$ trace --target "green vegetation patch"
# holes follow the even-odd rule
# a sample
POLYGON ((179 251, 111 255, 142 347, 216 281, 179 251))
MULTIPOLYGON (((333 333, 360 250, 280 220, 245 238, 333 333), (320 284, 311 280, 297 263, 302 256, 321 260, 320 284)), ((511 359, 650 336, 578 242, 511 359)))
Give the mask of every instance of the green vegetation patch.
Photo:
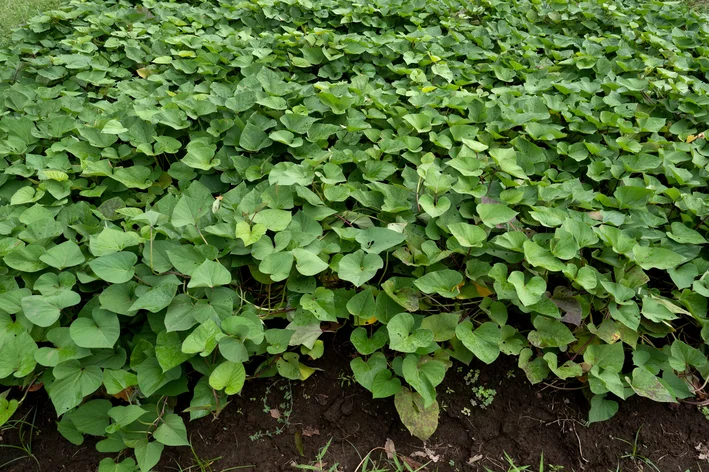
POLYGON ((55 8, 60 4, 60 0, 4 0, 0 6, 0 17, 2 20, 0 23, 0 44, 7 42, 11 33, 12 29, 18 27, 21 23, 25 22, 34 16, 43 11, 55 8))
MULTIPOLYGON (((88 435, 105 437, 96 446, 110 454, 133 448, 137 460, 103 461, 101 470, 151 470, 165 446, 188 445, 184 420, 174 409, 174 396, 188 394, 190 420, 217 413, 255 376, 307 380, 333 329, 352 325, 351 343, 361 356, 351 360, 354 379, 377 398, 392 397, 403 423, 423 440, 436 431, 439 409, 436 390, 454 361, 476 365, 512 355, 531 382, 582 381, 590 402, 589 422, 611 418, 624 398, 635 394, 665 403, 692 397, 709 375, 707 301, 709 294, 707 146, 703 133, 709 120, 707 21, 679 5, 655 2, 429 1, 179 1, 73 1, 63 10, 33 19, 0 54, 0 321, 0 384, 28 389, 42 383, 56 408, 61 432, 77 445, 88 435)), ((18 407, 18 389, 0 395, 0 424, 18 407)))

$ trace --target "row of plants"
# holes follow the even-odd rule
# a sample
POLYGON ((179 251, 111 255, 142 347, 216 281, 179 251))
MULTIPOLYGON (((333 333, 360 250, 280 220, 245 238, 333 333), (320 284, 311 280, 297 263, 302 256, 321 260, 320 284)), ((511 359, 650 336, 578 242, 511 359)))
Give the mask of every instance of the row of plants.
POLYGON ((405 427, 424 441, 434 433, 439 415, 436 389, 453 363, 492 363, 501 356, 514 356, 530 382, 580 382, 589 400, 589 422, 607 420, 631 394, 671 403, 701 395, 709 372, 707 358, 709 277, 707 168, 709 152, 702 132, 709 118, 708 29, 703 16, 663 2, 520 0, 375 0, 260 0, 240 3, 222 0, 73 0, 64 8, 33 19, 0 54, 0 306, 0 385, 0 425, 10 419, 29 390, 44 387, 55 407, 62 435, 77 445, 88 435, 102 437, 96 448, 113 455, 132 449, 136 459, 105 458, 100 470, 148 471, 158 463, 163 447, 188 445, 183 412, 192 420, 219 413, 249 380, 277 376, 303 381, 315 372, 311 362, 327 353, 328 333, 347 326, 359 355, 350 363, 356 380, 376 398, 392 397, 405 427), (175 410, 180 394, 190 398, 187 410, 175 410))

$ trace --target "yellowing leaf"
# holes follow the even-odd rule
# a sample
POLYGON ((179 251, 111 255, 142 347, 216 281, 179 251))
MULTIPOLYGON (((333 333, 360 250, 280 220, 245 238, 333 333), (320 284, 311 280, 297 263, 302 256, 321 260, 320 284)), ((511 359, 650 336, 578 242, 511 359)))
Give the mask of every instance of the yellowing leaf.
POLYGON ((368 319, 363 318, 359 316, 355 317, 355 325, 358 326, 363 326, 370 325, 374 324, 377 320, 377 319, 376 315, 368 319))
POLYGON ((489 296, 493 294, 493 292, 485 286, 474 283, 474 286, 480 296, 485 297, 489 296))
POLYGON ((153 74, 154 74, 154 72, 148 68, 141 68, 136 70, 137 74, 142 78, 146 78, 153 74))

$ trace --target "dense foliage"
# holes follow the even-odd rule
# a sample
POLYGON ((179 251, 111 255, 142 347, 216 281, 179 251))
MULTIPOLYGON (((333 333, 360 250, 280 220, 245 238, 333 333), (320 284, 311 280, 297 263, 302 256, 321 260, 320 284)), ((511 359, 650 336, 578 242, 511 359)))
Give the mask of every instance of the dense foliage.
MULTIPOLYGON (((276 375, 303 381, 315 371, 307 362, 323 354, 328 332, 352 324, 351 344, 362 354, 350 363, 357 381, 377 398, 393 397, 404 424, 421 439, 432 435, 437 422, 436 388, 454 361, 493 363, 501 354, 515 357, 531 382, 577 380, 587 386, 591 422, 607 419, 618 410, 617 400, 635 394, 670 403, 698 394, 709 373, 707 358, 709 277, 707 239, 709 150, 701 133, 709 120, 709 25, 677 5, 648 2, 509 0, 383 0, 360 2, 341 0, 72 1, 66 9, 34 19, 0 55, 0 358, 0 384, 46 388, 57 411, 61 433, 78 445, 86 434, 106 437, 96 446, 107 453, 133 448, 142 472, 156 465, 163 447, 187 444, 184 422, 174 409, 174 396, 188 394, 191 420, 218 413, 249 379, 276 375)), ((0 424, 15 412, 22 390, 8 389, 0 397, 0 424)), ((133 470, 132 458, 116 470, 133 470)))

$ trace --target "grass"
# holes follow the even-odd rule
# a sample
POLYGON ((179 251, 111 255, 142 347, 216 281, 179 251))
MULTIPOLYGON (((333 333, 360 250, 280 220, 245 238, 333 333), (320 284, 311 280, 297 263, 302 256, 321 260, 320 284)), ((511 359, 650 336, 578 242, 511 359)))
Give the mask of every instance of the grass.
POLYGON ((0 0, 0 28, 0 43, 4 42, 10 37, 12 30, 40 12, 54 8, 59 5, 60 0, 0 0))
POLYGON ((18 461, 25 459, 33 459, 39 468, 40 463, 32 451, 32 441, 37 429, 35 425, 37 410, 33 409, 20 419, 9 421, 0 428, 0 436, 9 431, 15 429, 17 433, 19 441, 19 445, 1 444, 0 448, 10 449, 19 451, 20 455, 0 465, 0 471, 18 461), (27 419, 32 411, 33 413, 31 422, 28 422, 27 419))
POLYGON ((649 458, 642 455, 640 453, 641 446, 639 442, 640 433, 642 426, 636 431, 634 441, 630 441, 620 438, 613 437, 613 439, 621 441, 631 447, 631 450, 622 456, 621 459, 629 459, 637 463, 643 464, 649 468, 649 470, 657 472, 662 472, 649 458))
MULTIPOLYGON (((373 458, 373 453, 378 450, 382 450, 385 448, 375 448, 368 453, 361 461, 354 471, 355 472, 436 472, 426 468, 429 464, 425 464, 418 467, 413 467, 400 456, 393 451, 390 458, 384 458, 380 456, 378 459, 373 458)), ((343 472, 339 463, 329 464, 325 461, 325 457, 332 442, 332 437, 325 446, 321 448, 314 461, 307 464, 292 464, 292 468, 316 472, 343 472)))

